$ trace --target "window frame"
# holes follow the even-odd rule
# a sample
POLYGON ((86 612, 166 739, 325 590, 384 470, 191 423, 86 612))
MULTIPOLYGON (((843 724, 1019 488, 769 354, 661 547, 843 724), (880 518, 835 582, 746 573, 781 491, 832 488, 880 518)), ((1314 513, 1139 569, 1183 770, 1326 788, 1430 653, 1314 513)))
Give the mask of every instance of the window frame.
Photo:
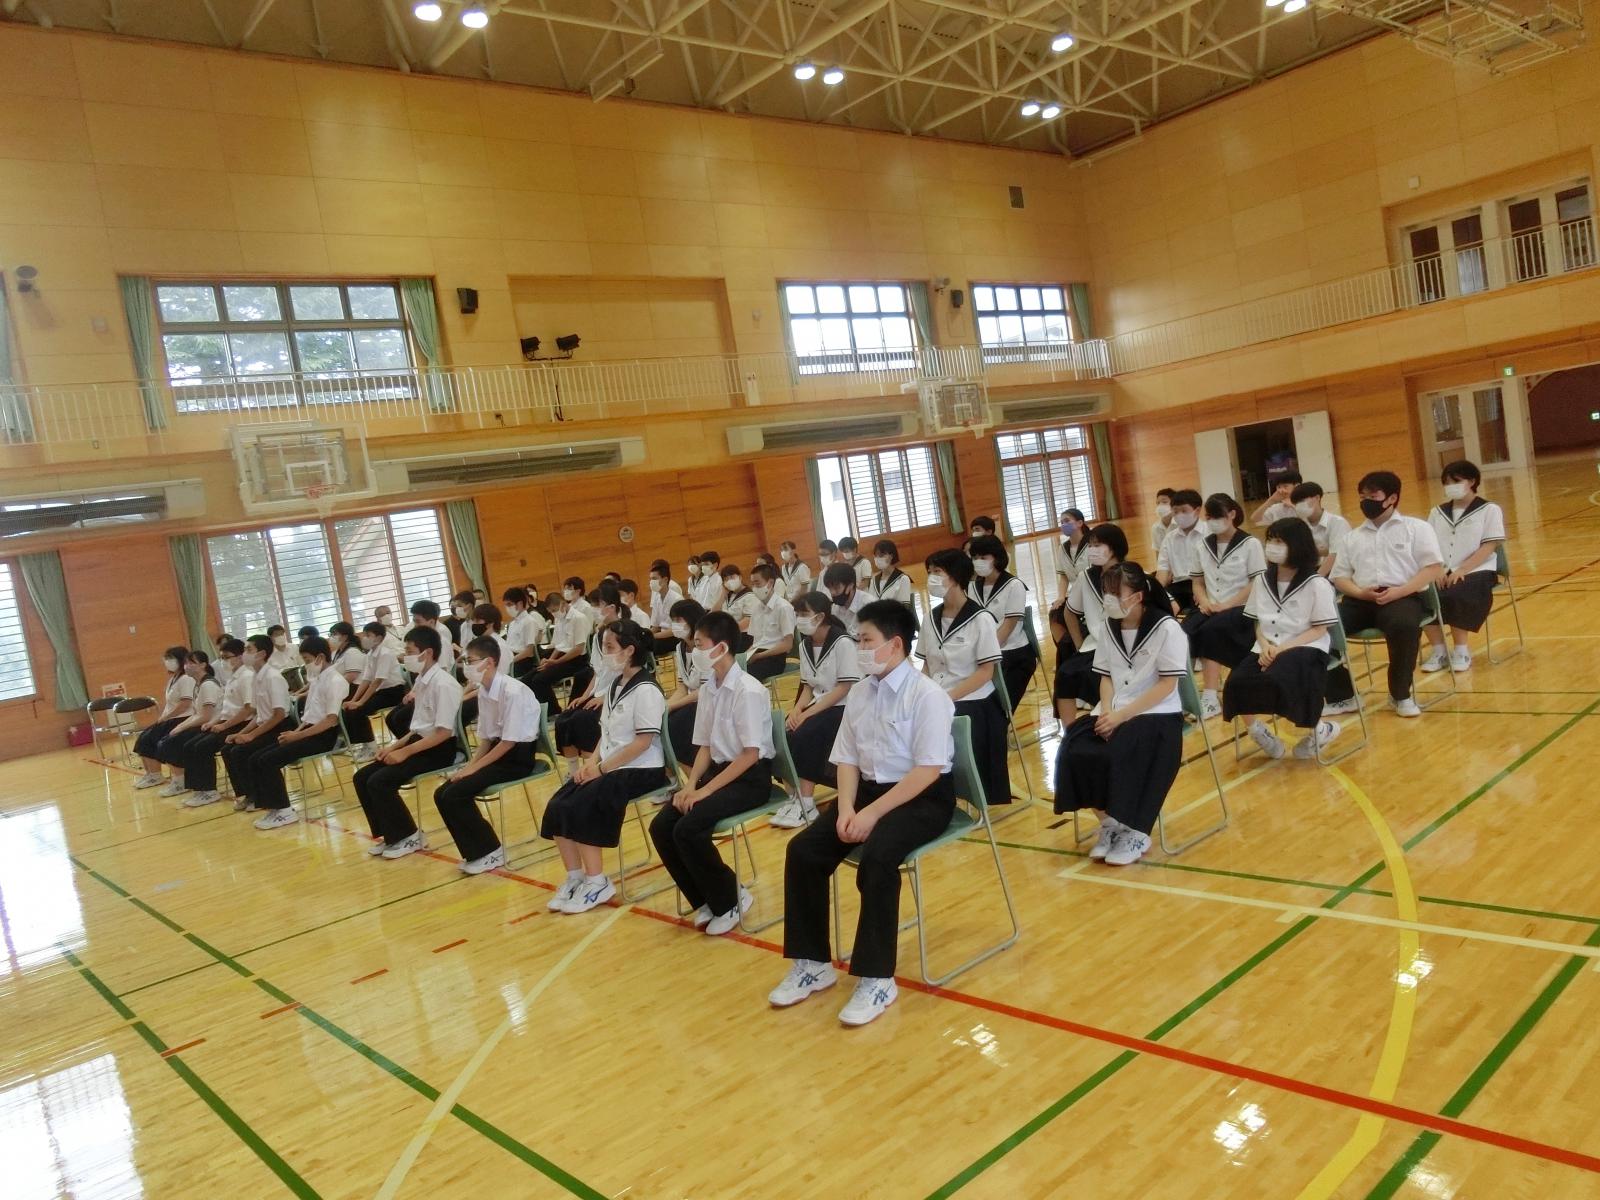
MULTIPOLYGON (((20 652, 17 657, 22 667, 22 676, 29 689, 9 695, 0 695, 0 705, 35 702, 42 699, 39 675, 34 663, 29 631, 28 615, 24 605, 25 583, 21 577, 20 567, 11 559, 0 560, 0 572, 5 578, 5 588, 10 591, 11 607, 14 611, 20 652)), ((5 615, 4 608, 0 606, 0 619, 5 615)))
POLYGON ((882 538, 944 527, 944 499, 941 493, 935 444, 928 442, 886 447, 877 447, 831 452, 815 456, 818 462, 829 459, 837 459, 842 497, 852 536, 858 540, 882 538), (869 461, 872 502, 881 518, 883 529, 863 534, 855 488, 851 481, 848 459, 865 456, 869 461), (887 489, 884 482, 884 458, 898 456, 908 513, 914 523, 902 528, 892 527, 887 489), (929 474, 929 495, 933 508, 932 521, 918 523, 918 505, 912 481, 913 469, 908 455, 916 450, 927 455, 929 474))
POLYGON ((259 279, 220 276, 207 278, 165 277, 151 279, 151 303, 163 385, 172 393, 176 410, 180 415, 311 403, 416 400, 417 353, 398 278, 310 278, 259 279), (296 335, 304 333, 357 333, 398 329, 407 365, 393 368, 361 368, 358 362, 348 371, 319 371, 306 369, 296 335), (222 334, 229 353, 229 375, 187 383, 172 379, 167 336, 222 334), (242 374, 233 366, 231 336, 262 333, 282 335, 290 358, 287 370, 242 374), (209 288, 219 317, 214 321, 171 321, 162 315, 161 288, 209 288), (229 319, 225 289, 239 287, 274 290, 280 314, 273 320, 247 321, 229 319), (338 318, 297 318, 294 314, 292 290, 317 287, 338 289, 342 315, 338 318), (396 317, 360 318, 353 316, 350 288, 387 287, 395 293, 396 317))
POLYGON ((1061 357, 1066 349, 1080 340, 1072 312, 1068 284, 1050 281, 987 281, 969 280, 969 293, 972 305, 974 331, 984 363, 990 365, 1047 361, 1061 357), (1026 317, 1031 316, 1050 316, 1060 312, 1066 331, 1066 340, 1028 341, 1026 331, 1026 317), (1023 330, 1021 344, 983 341, 982 320, 1015 316, 1023 330), (1036 312, 1022 307, 1022 292, 1026 289, 1038 289, 1041 293, 1041 306, 1036 312), (1003 309, 997 306, 999 289, 1010 289, 1017 293, 1017 306, 1003 309), (1045 307, 1043 293, 1053 289, 1061 294, 1061 307, 1045 307), (979 289, 989 289, 996 303, 988 309, 979 306, 979 289))
POLYGON ((868 374, 914 368, 919 365, 922 346, 915 313, 912 306, 910 281, 894 279, 781 279, 777 281, 779 302, 784 324, 784 335, 795 373, 800 377, 848 374, 868 374), (862 349, 857 343, 855 325, 857 319, 882 318, 885 314, 880 307, 872 313, 856 313, 852 307, 850 292, 852 288, 886 288, 898 288, 905 306, 900 312, 887 315, 906 319, 911 343, 905 348, 862 349), (825 319, 843 319, 852 344, 850 350, 802 353, 796 343, 793 326, 795 320, 825 319), (814 302, 819 288, 840 287, 845 294, 845 311, 840 314, 823 314, 818 303, 810 313, 794 313, 790 307, 789 288, 811 288, 814 302))
POLYGON ((1000 486, 1000 501, 1007 525, 1015 539, 1057 536, 1059 513, 1069 507, 1081 508, 1091 523, 1103 522, 1104 490, 1093 442, 1092 422, 1064 425, 1048 424, 998 430, 994 433, 996 462, 1000 486), (1007 467, 1027 468, 1029 464, 1037 464, 1040 470, 1048 507, 1048 524, 1041 528, 1035 526, 1030 509, 1027 529, 1016 528, 1006 490, 1005 473, 1007 467), (1065 503, 1056 495, 1050 468, 1052 461, 1065 463, 1070 477, 1072 460, 1080 459, 1086 464, 1090 504, 1065 503), (1002 438, 1030 435, 1039 437, 1040 452, 1007 456, 1002 449, 1002 438), (1083 446, 1051 451, 1045 446, 1045 436, 1050 433, 1060 433, 1063 443, 1070 443, 1073 431, 1081 434, 1083 446))

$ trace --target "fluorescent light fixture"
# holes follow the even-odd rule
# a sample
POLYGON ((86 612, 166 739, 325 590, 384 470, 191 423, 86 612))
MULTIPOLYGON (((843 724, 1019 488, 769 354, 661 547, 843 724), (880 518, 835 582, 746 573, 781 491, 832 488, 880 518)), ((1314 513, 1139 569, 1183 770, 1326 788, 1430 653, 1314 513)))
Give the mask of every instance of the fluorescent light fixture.
POLYGON ((796 79, 802 81, 807 81, 813 78, 817 73, 817 69, 815 65, 808 61, 797 64, 794 68, 793 73, 796 79))
POLYGON ((1284 13, 1294 13, 1302 10, 1307 7, 1307 0, 1285 0, 1283 7, 1284 13))
POLYGON ((1041 111, 1040 115, 1041 119, 1046 120, 1053 119, 1061 114, 1062 110, 1061 106, 1057 104, 1052 103, 1045 106, 1041 111))
POLYGON ((427 22, 437 22, 443 17, 443 10, 441 5, 431 0, 423 0, 423 2, 416 3, 413 8, 413 14, 417 19, 427 22))
POLYGON ((1041 109, 1040 103, 1031 100, 1024 103, 1020 108, 1020 112, 1023 117, 1032 117, 1039 113, 1041 109))
POLYGON ((1057 53, 1065 52, 1075 44, 1075 38, 1069 33, 1063 32, 1056 35, 1051 42, 1051 50, 1057 53))
POLYGON ((843 70, 837 66, 831 66, 824 71, 821 77, 822 82, 828 86, 834 86, 843 81, 845 74, 843 70))
POLYGON ((484 8, 478 5, 472 5, 463 10, 460 17, 461 23, 468 28, 477 30, 485 28, 489 22, 489 14, 484 8))

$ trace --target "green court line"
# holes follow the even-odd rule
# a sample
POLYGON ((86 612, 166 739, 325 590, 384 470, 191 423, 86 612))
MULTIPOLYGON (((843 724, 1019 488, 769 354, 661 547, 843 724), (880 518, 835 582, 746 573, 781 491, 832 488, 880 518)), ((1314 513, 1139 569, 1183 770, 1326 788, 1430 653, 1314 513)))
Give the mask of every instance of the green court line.
MULTIPOLYGON (((1489 1052, 1440 1110, 1441 1115, 1455 1118, 1460 1116, 1527 1037, 1564 991, 1591 961, 1586 956, 1571 956, 1496 1045, 1489 1052)), ((1435 1131, 1425 1131, 1418 1136, 1367 1196, 1367 1200, 1390 1200, 1443 1136, 1435 1131)), ((1596 929, 1586 941, 1585 946, 1600 945, 1600 929, 1596 929)))
MULTIPOLYGON (((320 1194, 275 1151, 213 1090, 184 1062, 179 1054, 165 1055, 163 1060, 185 1083, 283 1183, 291 1193, 306 1200, 320 1200, 320 1194)), ((58 943, 58 949, 84 979, 133 1029, 159 1057, 169 1049, 164 1041, 147 1025, 85 964, 66 946, 58 943)))
POLYGON ((85 854, 92 854, 133 844, 170 833, 192 829, 199 826, 239 815, 232 811, 230 804, 227 811, 179 825, 145 834, 119 842, 112 843, 102 846, 85 849, 78 852, 85 854))
MULTIPOLYGON (((295 1012, 344 1045, 430 1101, 437 1101, 439 1090, 371 1045, 285 992, 232 957, 195 936, 76 857, 68 856, 71 862, 98 882, 125 898, 174 932, 180 933, 199 948, 253 983, 265 993, 284 1005, 296 1005, 295 1012)), ((607 1200, 606 1196, 464 1106, 457 1103, 451 1110, 453 1116, 535 1169, 566 1190, 587 1200, 607 1200)), ((115 1006, 126 1007, 108 988, 102 992, 115 1006)))
MULTIPOLYGON (((1083 1082, 929 1195, 929 1200, 951 1195, 1060 1116, 1138 1056, 1130 1052, 1125 1059, 1120 1057, 1083 1082)), ((1304 916, 1151 1032, 1145 1038, 1153 1042, 1171 1031, 1244 976, 1317 922, 1318 917, 1304 916)), ((1487 792, 1576 725, 1584 716, 1600 707, 1599 696, 1583 712, 1568 719, 1402 844, 1405 851, 1411 850, 1473 804, 1487 792)), ((1319 906, 1330 910, 1361 890, 1385 870, 1386 864, 1382 858, 1319 906)), ((1600 937, 1599 928, 1593 936, 1600 937)))

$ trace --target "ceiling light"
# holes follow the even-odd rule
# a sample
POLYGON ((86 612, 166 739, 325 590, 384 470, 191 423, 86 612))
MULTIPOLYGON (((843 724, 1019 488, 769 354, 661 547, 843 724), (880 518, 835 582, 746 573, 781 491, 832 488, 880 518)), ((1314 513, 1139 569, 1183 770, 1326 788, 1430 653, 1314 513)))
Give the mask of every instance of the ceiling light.
POLYGON ((1302 10, 1307 7, 1307 0, 1286 0, 1283 6, 1284 13, 1294 13, 1302 10))
POLYGON ((808 61, 797 64, 794 68, 793 73, 796 79, 802 81, 807 81, 814 77, 817 73, 817 69, 815 65, 808 61))
POLYGON ((1041 106, 1038 102, 1030 100, 1023 104, 1020 109, 1020 112, 1023 117, 1030 117, 1034 116, 1040 112, 1041 106))
POLYGON ((1046 120, 1054 119, 1061 114, 1062 110, 1061 106, 1057 104, 1052 103, 1045 106, 1042 110, 1040 114, 1041 119, 1046 120))
POLYGON ((1071 48, 1075 43, 1075 38, 1069 33, 1063 32, 1056 35, 1051 42, 1051 50, 1057 53, 1061 53, 1071 48))
POLYGON ((484 29, 489 22, 489 14, 484 8, 478 5, 472 5, 462 11, 460 18, 462 24, 471 29, 484 29))
POLYGON ((832 66, 825 70, 821 77, 822 82, 828 86, 834 86, 843 81, 845 74, 843 70, 837 66, 832 66))
POLYGON ((437 22, 442 18, 443 10, 441 5, 430 0, 425 1, 414 4, 413 13, 417 19, 427 22, 437 22))

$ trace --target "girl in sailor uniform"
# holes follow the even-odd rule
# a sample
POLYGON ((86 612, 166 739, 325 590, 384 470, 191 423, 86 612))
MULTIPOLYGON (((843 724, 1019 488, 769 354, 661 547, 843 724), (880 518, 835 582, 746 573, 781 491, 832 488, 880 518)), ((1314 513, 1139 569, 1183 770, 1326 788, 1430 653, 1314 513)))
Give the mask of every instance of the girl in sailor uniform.
POLYGON ((971 595, 990 612, 997 624, 997 635, 1002 648, 1002 675, 1010 703, 1015 710, 1020 704, 1039 661, 1024 626, 1028 601, 1026 584, 1007 571, 1010 556, 998 537, 984 536, 973 540, 971 555, 975 572, 971 595))
POLYGON ((1058 657, 1053 693, 1059 718, 1064 726, 1073 721, 1077 707, 1089 707, 1099 699, 1099 686, 1093 672, 1094 653, 1102 637, 1105 621, 1102 578, 1106 570, 1121 563, 1128 553, 1127 538, 1119 526, 1107 523, 1094 527, 1087 536, 1084 560, 1088 565, 1072 583, 1061 615, 1069 638, 1076 649, 1072 654, 1058 657))
POLYGON ((800 557, 796 543, 791 540, 780 543, 780 581, 784 596, 792 603, 811 590, 812 573, 809 566, 800 557))
POLYGON ((836 771, 830 757, 844 711, 844 701, 852 685, 860 679, 856 642, 833 611, 830 597, 814 590, 795 601, 796 631, 799 638, 800 684, 794 705, 786 721, 788 746, 800 784, 800 793, 773 816, 769 823, 780 828, 797 828, 811 824, 818 812, 814 796, 817 783, 836 786, 836 771))
POLYGON ((896 544, 892 540, 883 539, 874 544, 873 551, 873 574, 868 578, 867 589, 871 600, 892 599, 912 608, 912 580, 899 567, 900 560, 896 544))
POLYGON ((1438 539, 1446 572, 1438 587, 1443 618, 1451 629, 1452 644, 1447 663, 1444 633, 1436 622, 1425 627, 1432 651, 1419 667, 1426 672, 1442 670, 1447 664, 1455 672, 1467 671, 1473 662, 1468 643, 1469 633, 1481 630, 1490 612, 1497 578, 1497 547, 1507 539, 1502 508, 1477 494, 1482 477, 1477 465, 1463 459, 1446 465, 1440 475, 1447 500, 1429 513, 1429 523, 1438 539))
POLYGON ((161 711, 156 720, 138 735, 134 747, 144 766, 144 774, 135 781, 133 786, 138 789, 160 786, 165 782, 157 752, 160 742, 190 715, 198 688, 195 678, 184 669, 190 656, 187 647, 175 646, 167 649, 163 657, 163 665, 168 674, 161 711))
POLYGON ((1218 716, 1222 710, 1218 696, 1221 666, 1232 668, 1249 653, 1255 639, 1255 629, 1243 611, 1254 580, 1266 570, 1260 541, 1240 530, 1244 511, 1232 497, 1218 492, 1205 500, 1207 534, 1200 548, 1200 566, 1193 576, 1195 608, 1182 624, 1190 640, 1192 654, 1202 660, 1204 687, 1201 699, 1203 718, 1218 716))
POLYGON ((693 630, 707 610, 695 599, 683 599, 672 605, 669 615, 671 631, 678 642, 673 652, 676 684, 674 693, 668 702, 668 730, 673 752, 679 763, 686 767, 693 763, 695 752, 692 738, 700 686, 705 681, 693 663, 693 630))
POLYGON ((1098 635, 1093 669, 1100 685, 1099 716, 1084 716, 1069 727, 1057 758, 1055 812, 1092 809, 1102 814, 1099 836, 1089 856, 1115 866, 1135 863, 1151 848, 1150 834, 1181 764, 1184 719, 1178 685, 1189 670, 1189 641, 1170 612, 1170 601, 1157 582, 1134 562, 1104 568, 1101 575, 1101 603, 1106 620, 1098 635))

